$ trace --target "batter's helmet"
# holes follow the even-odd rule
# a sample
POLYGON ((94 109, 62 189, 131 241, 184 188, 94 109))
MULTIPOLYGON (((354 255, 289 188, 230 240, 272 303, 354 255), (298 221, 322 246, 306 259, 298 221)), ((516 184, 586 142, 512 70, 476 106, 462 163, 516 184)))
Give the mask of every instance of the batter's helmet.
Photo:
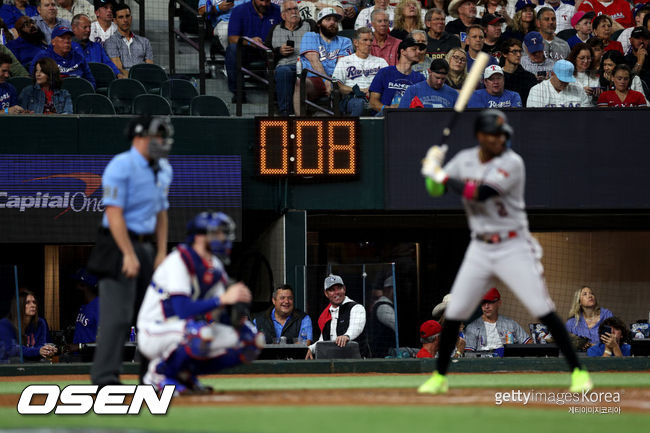
POLYGON ((475 134, 480 131, 489 134, 498 134, 502 133, 506 135, 509 140, 513 134, 513 128, 508 124, 506 115, 499 110, 493 109, 489 109, 481 112, 475 122, 475 126, 474 130, 475 134))
POLYGON ((208 232, 219 231, 225 234, 225 240, 220 240, 214 239, 209 242, 211 252, 225 262, 229 257, 232 247, 232 243, 235 239, 235 230, 236 226, 233 220, 227 214, 220 212, 201 212, 188 222, 187 228, 188 244, 193 243, 195 234, 207 234, 208 232))

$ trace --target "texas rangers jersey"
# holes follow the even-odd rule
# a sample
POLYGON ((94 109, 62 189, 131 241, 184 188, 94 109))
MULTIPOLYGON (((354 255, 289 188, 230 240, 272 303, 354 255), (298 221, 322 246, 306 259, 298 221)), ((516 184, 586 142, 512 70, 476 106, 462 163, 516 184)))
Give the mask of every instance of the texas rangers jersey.
POLYGON ((371 55, 364 59, 360 58, 355 54, 351 54, 338 60, 333 73, 333 78, 341 82, 345 85, 351 87, 357 85, 362 89, 368 89, 373 79, 380 69, 389 66, 385 59, 371 55))
MULTIPOLYGON (((139 312, 137 325, 139 330, 146 329, 148 324, 160 323, 171 318, 165 315, 164 302, 174 295, 188 296, 196 301, 199 297, 198 282, 194 281, 196 277, 190 274, 178 250, 173 250, 156 270, 153 275, 152 281, 147 290, 139 312)), ((221 271, 221 279, 215 282, 214 286, 202 297, 207 299, 224 294, 228 277, 220 260, 212 256, 212 266, 216 269, 221 271)))
MULTIPOLYGON (((337 36, 329 41, 325 40, 319 33, 311 32, 307 32, 303 37, 300 45, 301 49, 300 60, 303 68, 313 69, 305 54, 309 52, 313 52, 317 54, 326 74, 331 77, 337 62, 339 58, 347 56, 353 53, 354 49, 351 41, 348 37, 337 36)), ((309 73, 308 76, 315 76, 309 73)))
POLYGON ((634 26, 634 20, 629 3, 624 0, 614 0, 606 5, 597 0, 584 0, 578 8, 578 11, 588 12, 593 11, 597 15, 605 14, 610 16, 614 20, 626 28, 634 26))
POLYGON ((550 79, 542 82, 532 87, 530 91, 526 105, 528 108, 535 107, 590 107, 592 103, 582 87, 574 82, 569 84, 566 88, 560 92, 555 89, 550 79))
POLYGON ((535 14, 537 14, 541 8, 545 7, 553 9, 555 11, 556 19, 556 34, 564 30, 574 28, 571 24, 571 19, 576 11, 574 6, 570 4, 564 3, 560 3, 557 8, 555 8, 546 2, 544 5, 538 5, 535 9, 535 14))
POLYGON ((525 210, 524 194, 525 178, 525 168, 522 158, 512 150, 508 149, 498 156, 485 163, 481 162, 479 158, 479 146, 468 149, 462 150, 447 163, 444 168, 450 178, 458 179, 464 181, 474 181, 479 184, 485 184, 496 190, 499 194, 483 201, 467 200, 463 198, 463 202, 472 234, 482 234, 505 233, 512 231, 528 230, 528 222, 525 210))

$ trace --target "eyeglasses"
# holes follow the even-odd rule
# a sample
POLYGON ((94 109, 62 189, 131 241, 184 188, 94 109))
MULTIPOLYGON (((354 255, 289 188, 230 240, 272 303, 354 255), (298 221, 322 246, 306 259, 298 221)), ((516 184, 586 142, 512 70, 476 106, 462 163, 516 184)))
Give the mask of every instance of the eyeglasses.
POLYGON ((451 59, 456 61, 460 63, 465 63, 467 61, 466 57, 456 56, 452 56, 451 59))
POLYGON ((510 50, 509 53, 512 54, 522 54, 523 52, 524 51, 520 49, 518 50, 510 50))
POLYGON ((25 27, 31 25, 35 23, 33 20, 28 20, 24 22, 23 23, 21 27, 25 27))

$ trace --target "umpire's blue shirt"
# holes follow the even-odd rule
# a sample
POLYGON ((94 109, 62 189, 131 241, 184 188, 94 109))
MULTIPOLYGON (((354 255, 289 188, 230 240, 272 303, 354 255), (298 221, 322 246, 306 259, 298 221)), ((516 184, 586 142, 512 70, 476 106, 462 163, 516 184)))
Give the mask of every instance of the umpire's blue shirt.
POLYGON ((252 1, 233 8, 230 17, 228 31, 228 36, 245 36, 250 38, 259 37, 263 40, 265 40, 271 28, 282 21, 280 7, 272 3, 268 6, 265 14, 260 18, 257 11, 254 7, 252 1))
MULTIPOLYGON (((156 175, 146 159, 133 147, 128 151, 118 154, 111 160, 105 169, 102 177, 103 195, 103 206, 116 206, 122 208, 124 217, 128 230, 138 234, 153 234, 155 230, 157 212, 169 209, 168 192, 173 176, 172 167, 166 159, 159 160, 159 171, 156 175)), ((104 214, 102 223, 105 228, 109 227, 106 214, 104 214)))

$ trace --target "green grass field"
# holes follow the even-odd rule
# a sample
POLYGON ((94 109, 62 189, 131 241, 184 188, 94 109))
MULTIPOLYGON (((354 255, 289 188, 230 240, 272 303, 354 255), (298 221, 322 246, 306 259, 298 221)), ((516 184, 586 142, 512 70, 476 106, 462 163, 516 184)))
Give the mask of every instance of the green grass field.
MULTIPOLYGON (((207 431, 223 433, 235 432, 266 433, 354 433, 497 432, 555 433, 560 432, 646 432, 650 423, 650 413, 595 414, 570 414, 566 408, 540 408, 493 406, 400 406, 384 405, 364 406, 361 401, 358 406, 234 406, 172 407, 166 416, 154 416, 144 413, 138 416, 20 416, 13 407, 0 408, 0 428, 52 428, 82 429, 99 428, 164 432, 192 432, 207 431)), ((425 379, 423 375, 347 375, 343 376, 225 377, 209 378, 204 381, 222 391, 319 389, 325 390, 364 388, 415 388, 425 379)), ((565 388, 568 384, 568 374, 513 374, 450 374, 450 386, 457 388, 485 388, 522 389, 565 388)), ((593 378, 597 387, 622 389, 637 388, 650 388, 650 373, 594 373, 593 378)), ((0 394, 18 394, 31 382, 0 382, 0 394)))

